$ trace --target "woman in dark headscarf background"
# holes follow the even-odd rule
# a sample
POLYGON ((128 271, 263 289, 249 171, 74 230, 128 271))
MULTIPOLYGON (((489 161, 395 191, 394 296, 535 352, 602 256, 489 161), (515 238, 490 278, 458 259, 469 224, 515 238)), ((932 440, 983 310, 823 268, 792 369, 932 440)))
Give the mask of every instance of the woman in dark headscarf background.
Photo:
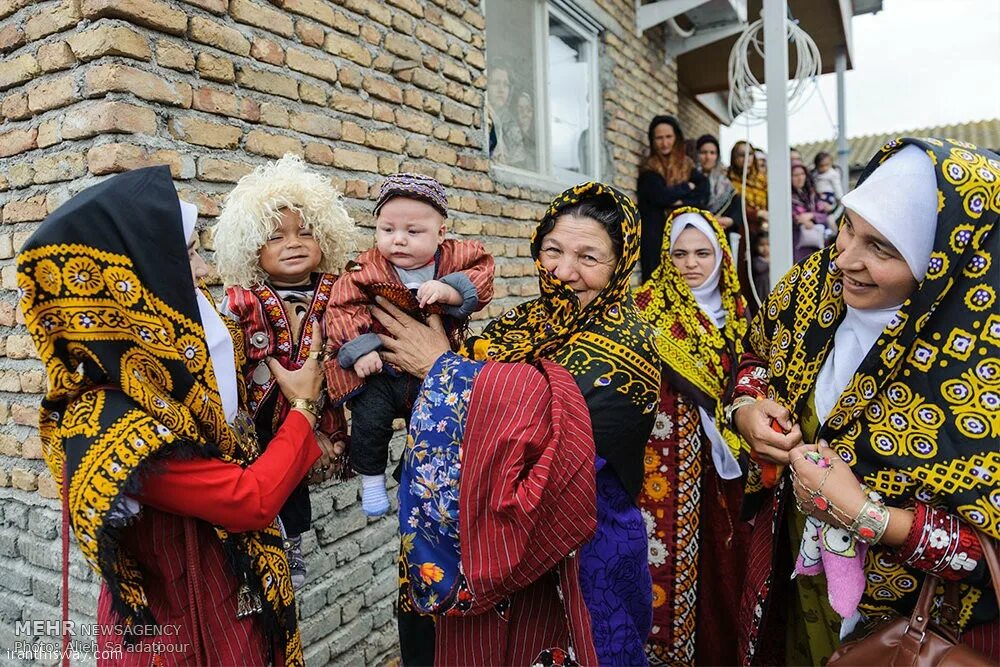
POLYGON ((640 262, 641 277, 643 281, 648 280, 660 262, 660 254, 666 217, 673 210, 681 206, 704 207, 710 195, 708 178, 695 168, 694 161, 686 155, 684 135, 679 121, 674 116, 660 115, 653 118, 648 129, 649 155, 640 167, 637 183, 637 199, 642 228, 640 262))
POLYGON ((45 460, 58 484, 81 552, 103 581, 96 616, 104 630, 97 641, 102 652, 118 656, 101 664, 149 664, 150 659, 187 664, 304 664, 290 574, 275 516, 321 453, 313 435, 322 376, 314 359, 292 374, 273 361, 269 367, 294 407, 264 455, 258 456, 251 420, 240 408, 245 398, 236 368, 244 359, 241 334, 218 313, 199 281, 208 271, 194 248, 197 208, 177 198, 168 167, 155 167, 122 174, 82 192, 49 216, 29 239, 17 259, 20 306, 48 377, 48 391, 41 405, 39 424, 45 460), (158 644, 168 652, 154 656, 158 644))
POLYGON ((640 251, 635 205, 615 188, 589 182, 567 190, 552 203, 532 239, 532 254, 538 267, 541 296, 513 308, 465 343, 463 358, 447 351, 447 342, 431 329, 392 309, 376 313, 395 338, 384 337, 387 360, 425 379, 414 412, 402 466, 400 513, 404 566, 415 607, 438 615, 436 664, 479 665, 562 664, 568 658, 580 664, 646 664, 643 647, 650 628, 651 606, 645 530, 635 500, 643 481, 643 450, 653 424, 660 376, 652 328, 641 320, 629 293, 629 281, 640 251))

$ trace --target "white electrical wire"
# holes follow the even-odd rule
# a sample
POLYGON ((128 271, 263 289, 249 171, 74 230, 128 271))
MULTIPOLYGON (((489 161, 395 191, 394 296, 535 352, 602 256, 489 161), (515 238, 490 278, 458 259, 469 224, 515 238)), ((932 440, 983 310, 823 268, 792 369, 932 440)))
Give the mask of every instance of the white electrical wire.
MULTIPOLYGON (((762 83, 753 72, 750 65, 750 52, 752 48, 762 62, 764 58, 763 19, 759 19, 747 26, 732 48, 729 59, 729 91, 728 106, 731 119, 744 116, 747 133, 745 141, 747 152, 751 152, 752 146, 749 141, 749 129, 752 121, 756 123, 765 121, 767 116, 767 94, 762 83)), ((792 114, 801 109, 818 86, 816 80, 821 71, 821 57, 818 47, 809 35, 798 26, 797 22, 786 18, 785 23, 787 38, 794 50, 795 71, 786 83, 785 93, 788 100, 788 115, 792 114)), ((746 242, 744 255, 748 276, 753 277, 750 230, 747 218, 745 190, 749 160, 744 156, 741 195, 743 225, 746 242)), ((752 279, 750 283, 751 292, 758 305, 762 305, 761 296, 757 292, 752 279)))

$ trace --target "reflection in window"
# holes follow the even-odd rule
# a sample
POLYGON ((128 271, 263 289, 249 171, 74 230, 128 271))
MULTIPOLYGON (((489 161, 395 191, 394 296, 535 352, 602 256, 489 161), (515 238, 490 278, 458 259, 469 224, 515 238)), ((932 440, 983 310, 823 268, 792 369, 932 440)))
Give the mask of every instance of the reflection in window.
POLYGON ((533 100, 536 96, 536 47, 538 0, 493 0, 486 5, 488 31, 487 54, 488 63, 487 116, 491 158, 498 163, 534 171, 538 168, 533 100), (522 106, 525 110, 526 122, 522 120, 522 106), (498 35, 508 37, 493 39, 490 35, 498 35), (522 102, 526 97, 529 107, 522 102))
POLYGON ((599 98, 595 68, 597 35, 597 25, 585 25, 554 5, 566 6, 566 0, 489 0, 485 5, 487 25, 487 124, 490 156, 494 163, 538 174, 573 178, 577 175, 597 176, 594 155, 598 137, 595 102, 599 98))

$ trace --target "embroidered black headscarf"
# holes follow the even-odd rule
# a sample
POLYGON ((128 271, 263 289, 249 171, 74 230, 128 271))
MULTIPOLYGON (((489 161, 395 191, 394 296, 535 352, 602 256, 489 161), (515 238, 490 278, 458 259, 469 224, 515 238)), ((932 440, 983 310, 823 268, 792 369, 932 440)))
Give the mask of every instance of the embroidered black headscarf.
MULTIPOLYGON (((152 624, 141 569, 120 542, 120 529, 110 517, 122 494, 141 486, 141 476, 156 458, 183 447, 188 455, 210 456, 245 465, 257 456, 253 433, 240 433, 227 423, 211 364, 194 291, 177 195, 167 167, 152 167, 118 175, 77 195, 47 218, 26 243, 17 260, 20 301, 26 323, 48 375, 49 387, 40 409, 40 431, 46 463, 68 499, 70 519, 83 555, 109 585, 115 610, 126 623, 152 624)), ((276 524, 265 530, 235 534, 215 528, 236 576, 263 600, 264 629, 278 634, 286 665, 303 664, 289 569, 276 524)), ((237 363, 243 363, 242 335, 234 338, 237 363)))
MULTIPOLYGON (((861 182, 904 145, 913 145, 925 150, 934 165, 939 199, 936 233, 926 276, 867 354, 816 437, 827 440, 863 481, 895 504, 913 498, 944 505, 983 532, 1000 539, 1000 352, 1000 316, 996 294, 1000 280, 997 222, 1000 217, 1000 156, 961 141, 904 138, 889 142, 869 161, 861 182)), ((791 270, 776 287, 752 323, 749 336, 750 348, 769 363, 771 397, 796 414, 801 414, 845 310, 841 273, 835 264, 836 247, 831 247, 810 256, 791 270)))
POLYGON ((653 328, 640 317, 629 291, 629 280, 639 256, 640 241, 636 207, 629 198, 611 186, 587 182, 564 191, 551 204, 532 237, 531 250, 538 271, 541 296, 513 308, 487 326, 482 335, 468 339, 463 352, 475 359, 528 362, 545 357, 564 366, 574 377, 588 405, 598 454, 610 463, 630 495, 637 495, 642 485, 644 448, 655 418, 660 380, 660 371, 653 328), (620 214, 622 249, 607 286, 584 308, 573 289, 542 267, 539 256, 542 240, 556 218, 568 207, 593 198, 606 198, 620 214))

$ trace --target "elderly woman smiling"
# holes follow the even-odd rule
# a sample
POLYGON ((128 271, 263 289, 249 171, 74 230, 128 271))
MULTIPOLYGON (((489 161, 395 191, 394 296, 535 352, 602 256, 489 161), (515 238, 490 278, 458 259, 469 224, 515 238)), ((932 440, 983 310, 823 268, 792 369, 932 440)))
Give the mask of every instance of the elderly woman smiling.
POLYGON ((495 665, 577 662, 584 664, 646 664, 643 648, 651 624, 651 591, 644 524, 634 500, 642 485, 644 447, 654 421, 660 373, 652 328, 641 320, 629 294, 629 278, 639 256, 636 210, 631 200, 607 185, 588 183, 568 190, 553 202, 533 237, 532 253, 538 267, 541 297, 513 308, 464 345, 461 356, 452 353, 436 322, 426 327, 388 306, 376 314, 392 335, 383 341, 387 362, 425 378, 414 412, 402 466, 400 505, 404 581, 416 609, 438 615, 435 664, 495 665))

